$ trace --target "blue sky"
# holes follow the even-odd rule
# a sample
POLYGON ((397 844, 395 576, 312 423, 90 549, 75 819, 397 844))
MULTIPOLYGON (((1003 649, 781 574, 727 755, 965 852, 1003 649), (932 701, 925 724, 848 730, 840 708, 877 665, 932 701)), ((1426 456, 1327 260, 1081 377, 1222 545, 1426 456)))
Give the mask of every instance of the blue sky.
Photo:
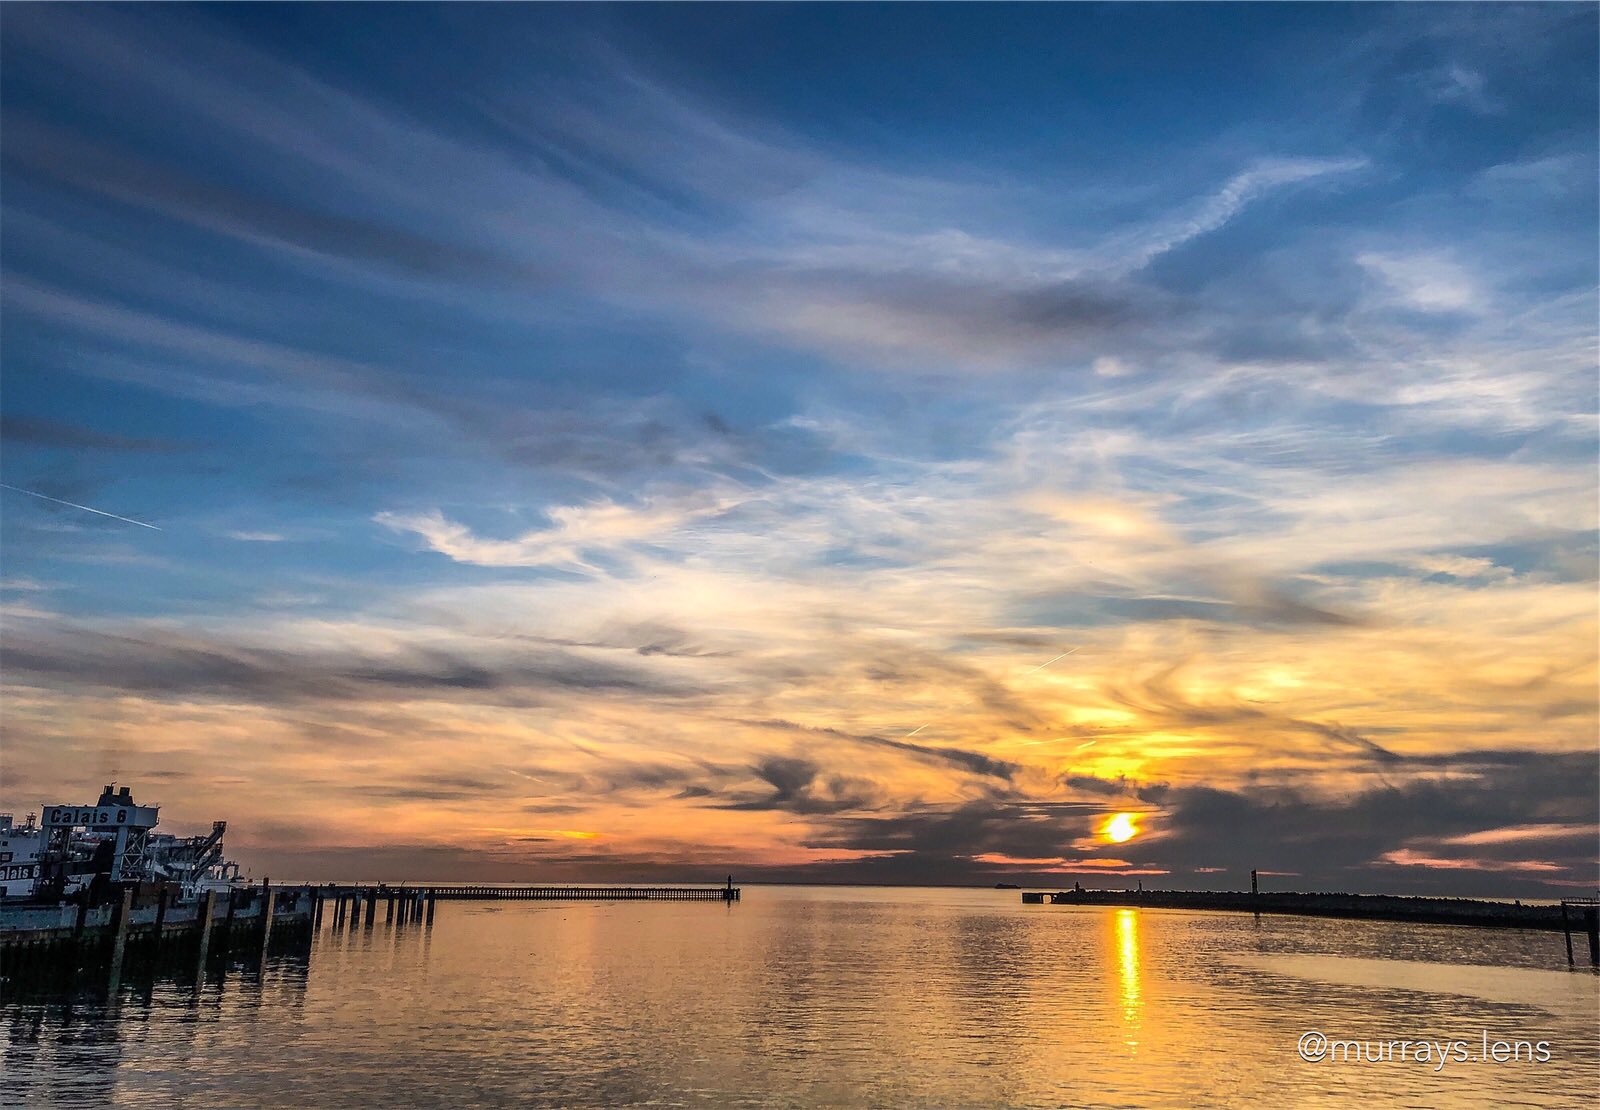
POLYGON ((8 489, 0 492, 7 632, 7 800, 17 808, 119 779, 163 783, 174 819, 209 820, 202 796, 250 781, 262 801, 231 817, 255 859, 303 869, 387 866, 368 826, 388 821, 451 869, 632 874, 731 862, 784 873, 920 879, 1039 872, 1167 875, 1190 885, 1255 863, 1346 887, 1532 889, 1593 882, 1596 18, 1592 6, 1423 5, 278 6, 10 7, 3 28, 3 482, 151 524, 143 529, 8 489), (1290 806, 1311 829, 1296 848, 1266 848, 1244 817, 1290 806), (1093 829, 1111 811, 1141 814, 1145 835, 1110 854, 1093 829), (1368 809, 1412 797, 1421 822, 1372 839, 1368 809), (350 813, 314 845, 299 830, 328 805, 350 813))

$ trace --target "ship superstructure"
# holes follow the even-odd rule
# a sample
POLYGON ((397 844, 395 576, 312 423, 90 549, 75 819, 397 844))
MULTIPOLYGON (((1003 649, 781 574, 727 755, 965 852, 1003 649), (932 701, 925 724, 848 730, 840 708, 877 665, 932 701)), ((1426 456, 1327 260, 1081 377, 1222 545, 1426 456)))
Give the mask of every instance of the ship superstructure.
POLYGON ((3 890, 6 897, 62 898, 92 886, 140 882, 167 882, 179 885, 181 898, 192 899, 208 891, 228 889, 239 881, 239 866, 224 858, 222 840, 227 823, 215 821, 209 834, 185 837, 156 833, 160 807, 136 804, 129 788, 107 785, 94 805, 46 805, 39 824, 19 827, 9 824, 19 842, 31 835, 30 875, 8 883, 3 890))
POLYGON ((38 858, 43 836, 34 814, 29 814, 24 824, 17 825, 12 813, 0 813, 0 897, 21 897, 33 894, 40 872, 38 858))

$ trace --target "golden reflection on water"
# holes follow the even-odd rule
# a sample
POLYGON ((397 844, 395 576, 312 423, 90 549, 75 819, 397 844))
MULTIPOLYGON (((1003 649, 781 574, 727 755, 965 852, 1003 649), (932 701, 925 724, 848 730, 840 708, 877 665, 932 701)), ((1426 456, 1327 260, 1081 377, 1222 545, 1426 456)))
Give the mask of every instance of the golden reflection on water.
POLYGON ((1115 915, 1116 962, 1123 1018, 1127 1035, 1126 1045, 1137 1049, 1139 1028, 1142 1006, 1139 920, 1137 911, 1133 909, 1120 909, 1115 915))
POLYGON ((1023 906, 1014 891, 760 886, 732 906, 685 903, 441 903, 434 927, 322 928, 305 954, 261 964, 250 945, 202 976, 184 962, 125 981, 119 994, 101 988, 21 1002, 0 990, 0 1104, 46 1108, 112 1105, 284 1105, 298 1089, 318 1091, 317 1103, 461 1107, 634 1105, 653 1102, 712 1107, 867 1106, 1249 1106, 1263 1100, 1288 1108, 1365 1104, 1453 1107, 1590 1105, 1600 1050, 1593 1033, 1600 976, 1567 971, 1559 934, 1296 919, 1138 909, 1023 906), (1295 1039, 1308 1029, 1365 1041, 1405 1035, 1546 1040, 1558 1051, 1548 1063, 1365 1066, 1300 1060, 1295 1039))

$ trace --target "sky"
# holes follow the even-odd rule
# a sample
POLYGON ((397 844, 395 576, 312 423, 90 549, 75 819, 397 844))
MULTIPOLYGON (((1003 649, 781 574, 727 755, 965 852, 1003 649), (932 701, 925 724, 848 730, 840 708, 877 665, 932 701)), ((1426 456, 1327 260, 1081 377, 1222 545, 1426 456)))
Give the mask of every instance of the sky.
POLYGON ((1551 897, 1593 891, 1597 880, 1597 15, 1594 5, 9 6, 0 23, 0 602, 0 803, 19 814, 126 784, 177 833, 227 819, 229 849, 256 877, 563 881, 712 879, 1243 888, 1256 868, 1265 888, 1551 897))

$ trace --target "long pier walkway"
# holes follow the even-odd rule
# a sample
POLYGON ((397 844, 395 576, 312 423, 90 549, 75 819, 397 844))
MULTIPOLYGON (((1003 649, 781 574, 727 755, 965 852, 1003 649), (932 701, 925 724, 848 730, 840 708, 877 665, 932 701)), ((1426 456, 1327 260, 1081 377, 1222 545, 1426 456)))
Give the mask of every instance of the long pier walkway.
POLYGON ((733 885, 731 876, 725 886, 677 887, 617 886, 543 886, 472 884, 414 885, 368 884, 327 884, 314 888, 313 927, 321 927, 324 904, 332 904, 334 929, 357 927, 365 906, 367 927, 373 926, 379 903, 384 905, 386 922, 432 921, 437 900, 687 901, 732 903, 740 900, 741 889, 733 885))
POLYGON ((731 902, 740 900, 741 889, 732 885, 731 881, 725 886, 668 887, 656 886, 542 886, 467 884, 442 885, 410 884, 399 886, 388 884, 332 884, 319 888, 326 897, 364 898, 373 897, 379 900, 418 894, 437 900, 569 900, 592 901, 692 901, 731 902))

